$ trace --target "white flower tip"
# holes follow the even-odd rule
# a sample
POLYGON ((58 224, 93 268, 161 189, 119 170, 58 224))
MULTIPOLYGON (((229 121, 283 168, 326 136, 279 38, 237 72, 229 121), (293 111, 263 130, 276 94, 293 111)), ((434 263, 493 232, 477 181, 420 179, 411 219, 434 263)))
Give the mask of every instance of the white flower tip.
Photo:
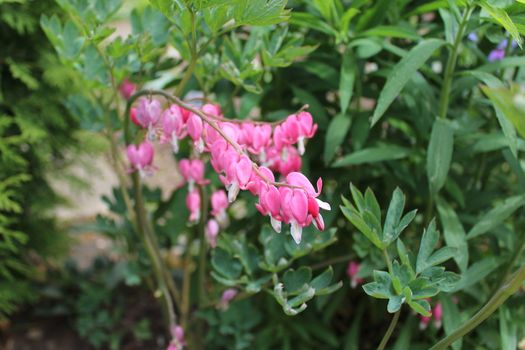
POLYGON ((302 237, 302 228, 298 223, 294 222, 293 222, 291 226, 291 234, 296 244, 300 244, 302 237))
POLYGON ((282 232, 281 231, 282 224, 281 221, 274 219, 276 218, 270 217, 271 225, 274 230, 278 233, 282 232))
POLYGON ((331 209, 331 207, 329 203, 322 201, 316 198, 317 199, 315 199, 320 208, 321 208, 325 210, 330 211, 331 209))

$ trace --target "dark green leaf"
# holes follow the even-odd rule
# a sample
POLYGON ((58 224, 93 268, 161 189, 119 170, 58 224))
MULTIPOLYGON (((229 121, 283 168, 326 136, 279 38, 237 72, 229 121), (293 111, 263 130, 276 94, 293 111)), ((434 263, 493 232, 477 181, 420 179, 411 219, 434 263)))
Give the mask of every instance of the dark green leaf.
POLYGON ((334 162, 333 167, 340 167, 352 165, 371 163, 394 160, 401 159, 408 156, 413 152, 409 149, 395 145, 383 145, 383 146, 365 149, 354 152, 334 162))
POLYGON ((341 145, 344 140, 349 128, 351 124, 351 119, 348 115, 339 114, 331 121, 326 132, 325 145, 323 156, 324 162, 327 164, 332 160, 335 155, 337 148, 341 145))
POLYGON ((525 203, 525 195, 519 195, 508 198, 485 214, 477 222, 467 234, 467 239, 473 238, 483 234, 495 228, 514 213, 518 208, 522 207, 525 203))
POLYGON ((434 123, 432 130, 428 147, 426 169, 430 188, 432 193, 435 194, 444 186, 450 166, 453 152, 454 140, 454 132, 448 122, 442 119, 437 119, 434 123))
POLYGON ((430 57, 434 52, 444 44, 444 41, 435 39, 430 39, 421 42, 408 53, 397 65, 393 67, 385 85, 380 94, 371 122, 372 125, 376 124, 386 111, 390 105, 399 94, 408 81, 410 80, 412 76, 430 57))

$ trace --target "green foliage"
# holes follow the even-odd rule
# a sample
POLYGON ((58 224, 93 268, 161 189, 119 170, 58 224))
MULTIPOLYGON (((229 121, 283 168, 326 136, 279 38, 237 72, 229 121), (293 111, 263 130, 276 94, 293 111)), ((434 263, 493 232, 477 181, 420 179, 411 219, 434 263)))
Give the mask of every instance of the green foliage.
POLYGON ((306 231, 301 244, 296 244, 290 236, 282 234, 276 235, 270 227, 264 226, 259 236, 259 241, 264 249, 262 252, 254 245, 233 236, 222 235, 218 243, 218 248, 213 251, 211 263, 213 268, 212 275, 218 282, 230 287, 244 288, 247 293, 252 294, 258 293, 264 290, 272 294, 281 306, 286 314, 293 316, 305 310, 307 306, 306 302, 314 297, 333 293, 342 286, 341 281, 332 285, 333 269, 329 268, 313 278, 311 268, 303 266, 296 270, 289 268, 293 262, 300 258, 325 248, 335 242, 335 230, 320 234, 311 230, 306 231), (270 281, 273 285, 273 289, 270 289, 270 281))
POLYGON ((441 291, 449 292, 453 290, 460 277, 440 266, 444 262, 457 255, 457 249, 453 247, 443 247, 435 251, 436 246, 439 240, 439 234, 436 230, 436 225, 434 219, 423 232, 417 257, 413 256, 399 237, 402 232, 406 229, 416 216, 415 210, 403 215, 405 200, 404 194, 397 187, 394 192, 387 211, 383 228, 381 230, 381 210, 373 192, 369 189, 363 194, 351 184, 351 192, 354 204, 343 197, 342 212, 352 224, 372 242, 377 248, 383 252, 388 271, 373 270, 373 282, 365 284, 363 288, 368 295, 381 299, 388 299, 387 311, 391 313, 398 312, 404 302, 416 312, 424 316, 430 316, 430 305, 426 299, 436 296, 441 291), (396 242, 398 259, 391 260, 388 247, 396 242))
MULTIPOLYGON (((199 305, 198 316, 207 321, 205 347, 210 349, 373 348, 378 344, 377 330, 385 329, 384 305, 374 299, 387 299, 386 310, 397 313, 405 303, 419 315, 429 315, 430 308, 441 301, 445 334, 451 334, 485 302, 518 264, 522 263, 525 176, 520 152, 525 151, 523 113, 524 60, 518 48, 506 47, 506 59, 489 63, 486 56, 508 35, 521 43, 525 11, 521 1, 373 1, 319 0, 287 1, 199 0, 151 0, 151 5, 131 11, 132 32, 127 38, 113 37, 109 24, 120 7, 121 1, 59 1, 69 14, 67 18, 46 13, 39 22, 58 53, 63 70, 84 88, 69 94, 64 104, 76 115, 83 130, 121 133, 124 107, 116 89, 126 77, 138 85, 166 89, 183 98, 189 91, 199 91, 206 98, 222 104, 224 115, 233 118, 258 118, 264 121, 280 120, 307 103, 319 128, 316 137, 309 142, 302 168, 309 178, 323 177, 331 206, 343 205, 326 216, 324 234, 305 231, 302 243, 297 245, 285 234, 274 234, 258 217, 250 199, 241 198, 241 206, 230 211, 236 216, 206 263, 204 297, 193 292, 200 278, 191 272, 190 310, 199 305), (364 291, 352 291, 342 278, 349 259, 360 261, 359 278, 365 279, 364 291), (201 305, 215 305, 224 287, 235 287, 241 294, 225 312, 201 305), (352 201, 339 197, 349 180, 360 188, 370 188, 363 194, 351 185, 352 201), (465 38, 469 33, 477 33, 477 43, 465 38), (404 208, 422 208, 419 215, 404 208), (442 227, 443 243, 436 227, 442 227)), ((184 189, 165 197, 158 191, 144 191, 146 205, 160 246, 166 251, 182 251, 191 267, 197 260, 196 228, 185 224, 184 189)), ((127 212, 123 189, 105 199, 112 211, 112 217, 99 217, 93 228, 124 244, 118 248, 129 258, 125 281, 129 285, 140 285, 152 276, 152 268, 127 212)), ((509 306, 481 325, 478 331, 453 345, 455 350, 474 346, 490 349, 511 348, 523 335, 522 296, 513 297, 509 306)), ((426 333, 417 331, 418 318, 403 310, 393 349, 426 348, 442 335, 433 325, 426 333)), ((42 89, 42 81, 33 77, 30 63, 7 59, 4 70, 29 90, 42 89)), ((109 315, 86 318, 84 331, 108 335, 117 317, 109 315)), ((10 189, 0 202, 13 209, 13 196, 22 185, 8 182, 10 189)), ((44 137, 17 120, 16 125, 36 139, 44 137)), ((21 16, 14 28, 23 32, 32 26, 21 16)), ((189 317, 189 333, 200 332, 199 323, 189 317)), ((173 271, 177 285, 181 280, 179 265, 173 271)), ((180 153, 189 158, 189 150, 183 146, 180 153)))
MULTIPOLYGON (((63 234, 58 230, 48 211, 58 201, 47 181, 45 172, 51 168, 58 170, 66 163, 65 148, 73 143, 73 133, 77 123, 63 108, 61 98, 63 83, 69 79, 69 75, 58 67, 58 61, 38 25, 39 16, 42 12, 53 13, 56 9, 51 1, 32 2, 21 0, 0 2, 0 40, 2 44, 0 51, 0 137, 0 258, 0 284, 2 288, 0 295, 0 319, 8 317, 24 302, 35 300, 39 297, 34 280, 34 271, 28 260, 28 252, 32 251, 44 258, 53 255, 58 258, 65 251, 63 234)), ((73 146, 69 152, 75 152, 73 146)))

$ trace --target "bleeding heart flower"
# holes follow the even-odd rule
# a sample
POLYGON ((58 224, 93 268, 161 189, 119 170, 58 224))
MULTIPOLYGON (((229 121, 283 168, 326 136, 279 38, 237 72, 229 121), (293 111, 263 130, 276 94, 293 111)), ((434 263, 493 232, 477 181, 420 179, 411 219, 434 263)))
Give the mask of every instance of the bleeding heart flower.
POLYGON ((185 337, 183 328, 180 326, 176 325, 172 327, 171 332, 172 339, 169 344, 167 350, 183 350, 183 349, 186 344, 185 337))
POLYGON ((200 117, 192 113, 189 117, 187 123, 187 130, 194 143, 195 148, 198 153, 202 153, 204 149, 204 142, 202 137, 203 135, 203 123, 200 117))
POLYGON ((217 221, 213 219, 210 219, 207 224, 205 230, 205 236, 208 243, 212 248, 215 248, 217 244, 217 237, 219 233, 219 225, 217 221))
POLYGON ((132 107, 131 109, 130 107, 130 114, 129 116, 132 123, 138 126, 142 126, 141 125, 136 116, 136 108, 132 107))
POLYGON ((152 141, 156 139, 155 131, 155 127, 159 121, 161 116, 162 110, 161 105, 159 101, 146 98, 141 98, 138 102, 138 106, 136 109, 136 118, 140 125, 144 128, 148 128, 148 140, 152 141))
POLYGON ((189 185, 189 190, 192 191, 195 184, 203 185, 210 182, 204 178, 205 172, 205 165, 203 161, 199 159, 195 159, 191 160, 187 159, 181 159, 179 162, 179 170, 181 174, 185 180, 189 185))
POLYGON ((360 269, 360 265, 359 263, 354 261, 350 261, 348 264, 346 272, 351 281, 351 286, 352 288, 356 288, 356 287, 364 282, 363 278, 358 277, 358 274, 360 269))
POLYGON ((152 166, 154 155, 154 149, 152 145, 148 141, 144 141, 138 146, 132 144, 127 147, 127 156, 129 161, 131 165, 131 171, 137 170, 140 172, 141 176, 150 175, 154 169, 152 166))
POLYGON ((221 108, 220 106, 216 104, 212 104, 208 103, 208 104, 203 105, 201 109, 204 114, 205 112, 205 114, 217 117, 222 117, 222 113, 221 108))
POLYGON ((230 302, 237 296, 238 292, 237 290, 233 288, 229 288, 224 291, 219 302, 218 307, 218 308, 222 310, 226 310, 229 306, 230 302))
POLYGON ((192 222, 198 222, 200 218, 201 214, 201 199, 199 191, 197 189, 193 189, 195 190, 188 192, 186 199, 186 205, 190 213, 189 221, 192 222))
POLYGON ((179 140, 184 138, 187 133, 185 124, 183 118, 181 108, 176 105, 172 105, 162 113, 161 120, 163 135, 160 142, 171 142, 174 153, 178 153, 179 148, 178 143, 179 140))
POLYGON ((126 100, 127 100, 135 93, 136 89, 136 84, 133 83, 127 78, 126 77, 119 87, 119 91, 122 97, 126 100))
POLYGON ((211 198, 211 203, 212 209, 211 213, 217 220, 219 224, 223 227, 227 226, 228 222, 228 217, 226 213, 226 208, 227 210, 229 204, 227 196, 225 190, 219 190, 212 193, 211 198))

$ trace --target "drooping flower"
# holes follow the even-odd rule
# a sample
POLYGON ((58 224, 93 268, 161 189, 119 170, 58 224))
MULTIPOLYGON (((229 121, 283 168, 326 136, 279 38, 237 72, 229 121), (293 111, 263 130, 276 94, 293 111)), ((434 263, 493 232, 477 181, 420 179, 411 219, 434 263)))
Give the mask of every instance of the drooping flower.
POLYGON ((347 272, 347 275, 350 279, 352 288, 356 288, 356 287, 364 282, 363 278, 358 277, 358 274, 360 269, 360 265, 359 263, 354 261, 350 261, 348 264, 346 272, 347 272))
POLYGON ((167 350, 183 350, 183 349, 186 344, 185 338, 184 331, 182 327, 178 325, 174 325, 171 330, 171 334, 172 338, 167 348, 167 350))
POLYGON ((211 196, 211 205, 212 209, 211 213, 216 219, 219 224, 224 227, 228 225, 228 217, 226 213, 226 208, 227 210, 229 204, 227 196, 225 190, 218 190, 213 192, 211 196))
POLYGON ((150 175, 154 169, 152 165, 154 156, 154 149, 152 145, 147 141, 143 141, 139 146, 132 144, 128 146, 126 151, 128 159, 131 165, 131 172, 136 170, 140 172, 141 176, 150 175))
POLYGON ((196 184, 203 185, 209 182, 204 178, 205 170, 205 165, 203 161, 199 159, 191 159, 193 160, 185 159, 181 159, 179 162, 179 170, 181 174, 185 180, 189 185, 189 189, 191 192, 196 184))
POLYGON ((203 123, 200 117, 192 113, 189 117, 187 123, 187 130, 194 143, 195 149, 199 154, 203 152, 204 148, 203 131, 203 123))
POLYGON ((142 127, 148 129, 148 140, 153 141, 156 137, 155 132, 155 128, 160 119, 162 112, 162 108, 160 102, 156 100, 145 98, 138 99, 139 100, 135 115, 138 122, 142 127))
POLYGON ((170 142, 172 146, 174 153, 178 153, 179 148, 178 141, 186 136, 187 132, 181 108, 176 105, 172 105, 162 113, 161 120, 162 127, 163 133, 161 140, 163 142, 170 142))
MULTIPOLYGON (((441 328, 442 324, 442 306, 440 302, 438 302, 431 310, 431 315, 429 316, 419 316, 420 318, 420 322, 419 327, 422 331, 423 330, 427 328, 431 320, 433 320, 433 323, 436 329, 437 329, 441 328)), ((430 299, 427 300, 430 302, 430 299)))
POLYGON ((205 236, 208 243, 212 248, 215 248, 217 244, 217 239, 219 231, 219 225, 217 221, 213 219, 210 219, 207 224, 205 230, 205 236))
POLYGON ((203 113, 217 117, 222 117, 222 113, 220 105, 216 104, 206 103, 208 104, 204 104, 201 109, 203 113))
POLYGON ((227 289, 223 292, 220 300, 218 306, 219 309, 226 310, 229 306, 230 302, 237 296, 238 292, 237 290, 233 288, 228 288, 230 289, 227 289))
POLYGON ((132 107, 131 109, 130 107, 130 112, 129 117, 133 124, 138 125, 136 126, 141 126, 141 125, 136 116, 136 108, 132 107))
POLYGON ((119 87, 119 91, 122 97, 126 100, 127 100, 135 93, 137 86, 133 83, 127 78, 126 77, 119 87))
POLYGON ((196 189, 193 190, 188 192, 187 196, 186 197, 186 205, 190 213, 189 221, 192 222, 198 222, 201 216, 201 197, 199 191, 196 189))

